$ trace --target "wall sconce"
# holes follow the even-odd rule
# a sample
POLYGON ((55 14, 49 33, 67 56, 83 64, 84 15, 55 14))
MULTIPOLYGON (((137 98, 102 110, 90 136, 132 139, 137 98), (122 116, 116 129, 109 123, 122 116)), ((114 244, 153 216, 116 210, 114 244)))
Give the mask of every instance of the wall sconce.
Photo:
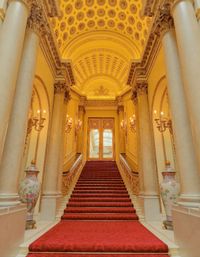
POLYGON ((73 119, 70 117, 68 116, 70 115, 66 115, 65 131, 66 133, 70 133, 70 132, 72 128, 73 123, 73 119))
POLYGON ((125 120, 123 119, 120 124, 121 129, 125 131, 126 131, 127 127, 127 124, 125 120))
POLYGON ((76 123, 75 128, 76 132, 78 133, 78 132, 82 127, 82 122, 79 118, 76 123))
POLYGON ((135 133, 136 131, 136 117, 134 113, 129 119, 129 122, 131 131, 135 133))
POLYGON ((41 115, 41 110, 37 110, 37 116, 35 117, 29 118, 28 122, 27 131, 27 135, 31 133, 33 127, 37 132, 40 132, 43 128, 44 127, 44 123, 46 119, 44 116, 46 115, 46 110, 43 110, 41 115))
MULTIPOLYGON (((160 114, 160 118, 156 118, 154 119, 156 123, 158 130, 162 133, 166 131, 166 129, 169 129, 169 131, 172 135, 173 134, 172 127, 172 123, 171 119, 170 119, 166 117, 164 117, 164 112, 161 112, 160 114)), ((155 116, 157 113, 156 109, 154 112, 155 116)))

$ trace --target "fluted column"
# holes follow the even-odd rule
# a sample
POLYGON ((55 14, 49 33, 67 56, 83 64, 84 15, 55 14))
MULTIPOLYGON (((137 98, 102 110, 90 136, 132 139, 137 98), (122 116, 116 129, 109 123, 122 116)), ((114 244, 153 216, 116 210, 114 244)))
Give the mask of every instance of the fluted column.
POLYGON ((187 109, 182 78, 181 75, 181 69, 179 61, 177 45, 176 41, 175 32, 173 28, 173 22, 170 16, 164 16, 161 22, 161 26, 163 35, 162 39, 164 50, 167 75, 168 86, 168 93, 172 118, 173 130, 176 149, 177 165, 178 163, 181 186, 181 193, 180 197, 178 201, 181 205, 194 207, 200 205, 200 177, 198 171, 198 162, 195 153, 190 124, 189 118, 189 114, 187 109))
MULTIPOLYGON (((200 106, 199 102, 200 96, 199 84, 200 78, 200 34, 199 25, 194 12, 193 1, 187 0, 181 0, 179 1, 174 1, 171 12, 174 19, 175 28, 177 40, 178 49, 180 60, 182 74, 186 98, 192 130, 193 141, 195 145, 196 154, 198 158, 200 167, 200 154, 199 155, 200 143, 200 106)), ((200 174, 200 168, 199 169, 200 174)))
POLYGON ((155 150, 153 140, 153 135, 150 116, 149 109, 147 90, 148 86, 145 81, 138 81, 137 86, 138 111, 139 121, 140 150, 141 160, 141 168, 143 175, 143 179, 144 191, 142 196, 143 200, 144 211, 145 221, 153 221, 160 220, 160 209, 157 178, 155 158, 155 150))
POLYGON ((34 7, 32 10, 31 15, 28 22, 28 27, 26 33, 23 52, 16 87, 13 105, 9 123, 1 162, 0 167, 0 205, 11 205, 19 203, 18 196, 18 180, 20 172, 21 162, 23 154, 26 134, 27 128, 27 119, 29 111, 31 100, 36 63, 38 46, 39 44, 39 37, 38 33, 41 25, 41 20, 39 19, 41 16, 41 12, 40 8, 34 7))
POLYGON ((60 195, 58 191, 58 179, 59 173, 60 155, 62 136, 63 113, 64 109, 64 98, 66 85, 64 81, 59 81, 55 83, 55 88, 54 101, 52 117, 52 122, 50 130, 50 135, 47 152, 45 164, 44 175, 43 187, 41 207, 41 219, 50 220, 54 220, 56 215, 57 203, 58 198, 60 195))
POLYGON ((29 13, 29 8, 32 0, 11 0, 8 7, 4 21, 1 27, 0 38, 0 93, 0 125, 0 161, 2 154, 4 145, 7 131, 10 114, 14 95, 17 76, 20 64, 22 51, 27 21, 29 13))

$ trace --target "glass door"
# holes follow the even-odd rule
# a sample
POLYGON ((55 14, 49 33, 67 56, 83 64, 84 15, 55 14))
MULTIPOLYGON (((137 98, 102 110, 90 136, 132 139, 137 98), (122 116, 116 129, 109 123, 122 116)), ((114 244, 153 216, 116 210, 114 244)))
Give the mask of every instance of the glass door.
POLYGON ((91 118, 89 119, 88 134, 89 141, 88 146, 88 159, 91 160, 113 160, 114 158, 114 135, 113 137, 114 131, 114 119, 110 118, 91 118))

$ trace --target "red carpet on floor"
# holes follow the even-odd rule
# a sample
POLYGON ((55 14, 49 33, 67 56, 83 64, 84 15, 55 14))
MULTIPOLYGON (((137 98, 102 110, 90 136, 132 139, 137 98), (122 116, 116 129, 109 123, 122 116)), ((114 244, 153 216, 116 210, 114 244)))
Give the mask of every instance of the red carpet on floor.
POLYGON ((31 253, 26 257, 85 257, 83 256, 90 257, 169 257, 169 255, 163 254, 98 254, 100 253, 96 254, 78 254, 60 253, 31 253))
POLYGON ((162 257, 167 257, 168 247, 148 230, 138 221, 138 217, 122 179, 118 170, 115 162, 87 162, 76 185, 59 223, 39 238, 29 246, 30 253, 26 257, 78 257, 82 256, 95 257, 121 257, 162 257))

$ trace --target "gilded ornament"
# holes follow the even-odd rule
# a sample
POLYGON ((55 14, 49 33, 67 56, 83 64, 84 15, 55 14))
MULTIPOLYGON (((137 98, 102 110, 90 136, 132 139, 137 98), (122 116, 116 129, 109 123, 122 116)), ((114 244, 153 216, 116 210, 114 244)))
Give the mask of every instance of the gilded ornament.
POLYGON ((86 0, 86 5, 88 6, 92 6, 94 4, 94 0, 86 0))
POLYGON ((126 9, 128 5, 127 2, 128 1, 122 0, 120 2, 120 6, 122 9, 126 9))
POLYGON ((85 27, 85 23, 81 22, 78 26, 79 31, 80 30, 83 30, 85 27))
POLYGON ((118 23, 117 27, 119 28, 117 29, 123 30, 125 26, 124 25, 121 21, 120 23, 118 23))
POLYGON ((128 26, 126 29, 126 30, 128 34, 132 34, 133 32, 133 31, 132 27, 128 26))
POLYGON ((105 15, 105 10, 103 9, 98 9, 97 12, 98 16, 102 17, 103 16, 105 15))
POLYGON ((74 7, 70 4, 68 4, 65 9, 66 14, 70 14, 72 12, 73 8, 74 7))
POLYGON ((108 1, 111 6, 115 6, 117 4, 117 0, 110 0, 108 1))
POLYGON ((74 25, 71 29, 70 27, 70 34, 72 35, 76 33, 76 27, 74 25))
POLYGON ((87 24, 89 28, 90 26, 90 28, 95 26, 95 22, 93 20, 90 20, 90 22, 89 20, 87 24))
POLYGON ((84 13, 82 12, 78 12, 77 14, 77 18, 78 20, 82 20, 84 17, 84 13))
POLYGON ((94 10, 93 9, 89 9, 87 12, 87 17, 92 18, 95 14, 94 10))
POLYGON ((116 14, 115 10, 111 9, 108 11, 108 15, 112 18, 113 18, 117 15, 116 14))
POLYGON ((132 14, 136 14, 137 12, 137 6, 135 4, 131 4, 130 9, 130 10, 132 14))
POLYGON ((68 24, 71 25, 73 24, 75 20, 73 16, 70 16, 68 19, 68 24))
POLYGON ((101 20, 98 20, 97 24, 101 27, 103 27, 105 25, 105 21, 103 19, 99 19, 101 20))
POLYGON ((120 20, 125 20, 126 18, 126 14, 123 12, 119 12, 118 16, 120 20))
POLYGON ((75 2, 75 8, 77 9, 81 9, 83 6, 83 1, 81 0, 79 0, 75 2))
POLYGON ((60 30, 63 32, 66 28, 66 23, 65 22, 61 22, 60 26, 60 30))
POLYGON ((131 25, 133 25, 135 22, 135 18, 133 16, 129 16, 128 20, 131 25))
POLYGON ((115 26, 115 22, 113 20, 109 20, 108 23, 109 28, 110 27, 114 27, 115 26))
POLYGON ((100 5, 104 5, 105 4, 105 0, 97 0, 97 3, 100 5))

